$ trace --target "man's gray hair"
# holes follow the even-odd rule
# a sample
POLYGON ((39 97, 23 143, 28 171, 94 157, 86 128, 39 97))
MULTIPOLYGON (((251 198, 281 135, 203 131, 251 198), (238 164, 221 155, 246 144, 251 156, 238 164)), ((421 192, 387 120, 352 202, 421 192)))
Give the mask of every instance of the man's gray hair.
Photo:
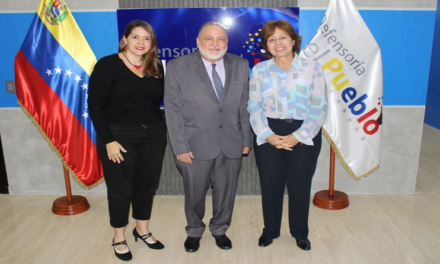
POLYGON ((226 33, 226 37, 228 37, 227 34, 226 28, 222 23, 218 22, 217 22, 212 21, 208 22, 202 25, 200 29, 199 28, 198 37, 200 40, 202 32, 205 27, 214 25, 217 26, 222 27, 220 28, 224 29, 225 33, 226 33))

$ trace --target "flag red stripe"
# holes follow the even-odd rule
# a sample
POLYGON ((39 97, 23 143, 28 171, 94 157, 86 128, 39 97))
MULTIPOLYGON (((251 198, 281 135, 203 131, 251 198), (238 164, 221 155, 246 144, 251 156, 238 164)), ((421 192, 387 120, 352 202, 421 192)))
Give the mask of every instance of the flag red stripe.
POLYGON ((103 175, 101 163, 96 152, 96 147, 90 139, 87 132, 75 116, 54 91, 27 60, 20 50, 16 57, 15 71, 17 91, 17 96, 23 105, 39 124, 41 128, 57 149, 71 169, 84 184, 88 186, 97 182, 103 175))

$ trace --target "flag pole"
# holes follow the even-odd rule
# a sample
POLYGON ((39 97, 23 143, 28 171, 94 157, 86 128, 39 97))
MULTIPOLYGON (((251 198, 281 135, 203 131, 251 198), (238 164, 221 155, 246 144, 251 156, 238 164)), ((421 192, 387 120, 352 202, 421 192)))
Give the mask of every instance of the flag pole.
POLYGON ((68 170, 63 165, 64 172, 64 176, 67 196, 60 197, 53 202, 52 213, 59 215, 72 215, 79 214, 88 210, 90 206, 87 200, 84 196, 76 195, 72 195, 69 174, 68 170))
POLYGON ((334 185, 335 163, 335 153, 332 147, 330 145, 330 158, 329 181, 329 190, 323 190, 316 193, 313 200, 313 204, 318 207, 323 209, 332 210, 337 210, 347 208, 349 205, 349 199, 346 193, 334 190, 334 185))

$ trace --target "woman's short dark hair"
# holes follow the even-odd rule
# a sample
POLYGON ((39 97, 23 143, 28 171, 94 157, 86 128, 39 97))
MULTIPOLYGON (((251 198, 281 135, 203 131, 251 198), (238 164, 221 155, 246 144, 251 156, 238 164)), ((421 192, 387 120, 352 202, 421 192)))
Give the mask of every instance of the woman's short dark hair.
POLYGON ((126 45, 124 38, 125 36, 126 40, 135 28, 140 27, 149 33, 151 40, 151 44, 150 51, 143 55, 144 63, 145 66, 143 72, 145 75, 157 78, 162 78, 161 73, 158 68, 158 64, 160 63, 158 56, 157 37, 153 27, 148 23, 142 20, 134 20, 129 22, 125 29, 123 36, 120 41, 118 51, 123 52, 126 45))
POLYGON ((267 47, 267 42, 269 38, 273 35, 276 29, 277 28, 287 33, 295 42, 295 44, 292 49, 293 53, 297 53, 300 49, 301 39, 302 39, 295 30, 290 23, 285 20, 281 19, 280 20, 274 21, 270 21, 266 22, 262 29, 261 36, 262 34, 262 42, 261 44, 266 51, 266 59, 271 59, 273 56, 270 52, 267 47))

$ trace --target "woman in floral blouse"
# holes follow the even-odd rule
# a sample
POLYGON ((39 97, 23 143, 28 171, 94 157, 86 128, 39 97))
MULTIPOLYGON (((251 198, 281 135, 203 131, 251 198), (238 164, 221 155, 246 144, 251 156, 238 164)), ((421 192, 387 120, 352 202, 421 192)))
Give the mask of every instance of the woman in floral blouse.
POLYGON ((311 184, 321 146, 321 128, 327 113, 327 100, 325 80, 321 67, 316 61, 300 58, 297 53, 300 48, 301 38, 287 21, 283 20, 266 22, 262 30, 262 45, 265 49, 267 60, 258 64, 253 68, 250 83, 250 95, 248 106, 252 128, 255 134, 254 149, 260 177, 264 223, 264 228, 258 244, 263 247, 272 244, 273 240, 280 236, 284 192, 286 183, 289 197, 289 221, 290 233, 296 240, 297 246, 304 250, 310 250, 311 246, 308 237, 308 220, 310 201, 311 184))

